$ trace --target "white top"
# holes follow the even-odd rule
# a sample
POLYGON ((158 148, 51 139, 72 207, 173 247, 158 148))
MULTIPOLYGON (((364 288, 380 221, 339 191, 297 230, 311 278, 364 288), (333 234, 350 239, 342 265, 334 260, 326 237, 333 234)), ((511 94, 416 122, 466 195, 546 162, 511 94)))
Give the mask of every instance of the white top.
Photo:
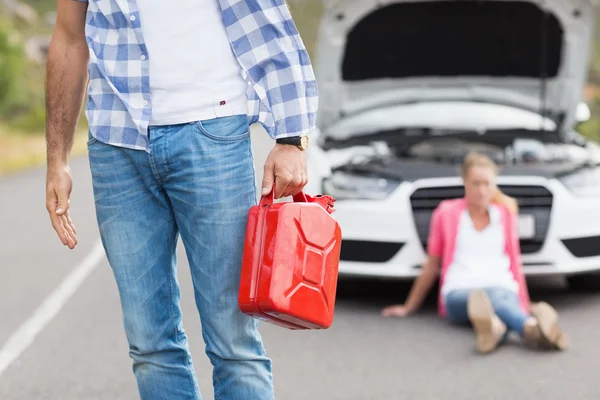
POLYGON ((247 114, 248 106, 245 93, 248 87, 241 74, 241 69, 231 48, 226 32, 217 0, 179 0, 175 3, 163 0, 137 0, 140 17, 140 22, 146 45, 149 59, 149 78, 152 107, 151 125, 163 125, 190 122, 237 114, 247 114))
POLYGON ((501 221, 500 209, 492 205, 489 209, 490 219, 490 224, 480 232, 476 230, 468 210, 464 210, 460 219, 454 258, 446 274, 442 290, 444 296, 454 290, 467 289, 480 289, 492 287, 501 287, 514 292, 518 292, 518 286, 510 270, 510 260, 505 251, 505 239, 504 228, 501 221))

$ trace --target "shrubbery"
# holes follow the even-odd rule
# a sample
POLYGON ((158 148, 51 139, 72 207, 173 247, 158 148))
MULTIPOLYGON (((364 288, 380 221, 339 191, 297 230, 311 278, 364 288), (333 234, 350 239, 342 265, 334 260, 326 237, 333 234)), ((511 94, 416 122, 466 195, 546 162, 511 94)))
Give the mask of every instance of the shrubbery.
POLYGON ((27 110, 28 106, 27 101, 28 95, 25 82, 27 77, 27 61, 24 52, 23 47, 18 38, 18 34, 6 20, 0 19, 0 115, 3 119, 12 117, 27 110))

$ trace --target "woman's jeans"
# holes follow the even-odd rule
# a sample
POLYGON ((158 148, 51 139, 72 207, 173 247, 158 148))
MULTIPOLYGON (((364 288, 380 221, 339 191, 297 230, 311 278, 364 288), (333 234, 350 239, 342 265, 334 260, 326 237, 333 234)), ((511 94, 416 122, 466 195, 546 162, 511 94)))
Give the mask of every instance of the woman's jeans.
POLYGON ((200 315, 205 350, 212 364, 215 400, 267 400, 273 398, 271 362, 266 356, 256 320, 240 312, 237 299, 248 209, 256 203, 255 178, 248 126, 245 116, 234 116, 205 121, 169 126, 149 127, 150 152, 108 145, 90 136, 88 146, 97 217, 101 238, 119 290, 124 325, 141 400, 199 400, 200 395, 184 329, 180 305, 180 288, 176 276, 176 245, 181 234, 190 266, 196 304, 200 315))
MULTIPOLYGON (((483 289, 487 294, 494 310, 499 319, 506 325, 509 331, 513 331, 521 335, 523 334, 523 329, 525 322, 530 316, 522 310, 517 293, 501 288, 487 288, 483 289)), ((447 318, 452 322, 458 324, 469 324, 469 320, 467 310, 467 305, 470 293, 474 290, 456 290, 447 294, 445 298, 446 312, 447 318)))

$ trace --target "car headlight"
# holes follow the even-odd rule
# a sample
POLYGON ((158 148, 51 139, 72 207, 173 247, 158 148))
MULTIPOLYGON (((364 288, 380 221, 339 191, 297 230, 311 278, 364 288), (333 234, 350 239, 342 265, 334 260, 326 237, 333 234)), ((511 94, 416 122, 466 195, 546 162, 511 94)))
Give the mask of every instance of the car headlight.
POLYGON ((560 181, 575 194, 586 196, 600 196, 600 167, 591 167, 589 168, 583 168, 572 173, 559 177, 560 181))
POLYGON ((323 190, 324 194, 330 195, 337 199, 357 199, 382 200, 391 194, 399 185, 401 181, 378 177, 373 177, 351 174, 341 171, 334 171, 330 178, 325 178, 323 182, 323 190))

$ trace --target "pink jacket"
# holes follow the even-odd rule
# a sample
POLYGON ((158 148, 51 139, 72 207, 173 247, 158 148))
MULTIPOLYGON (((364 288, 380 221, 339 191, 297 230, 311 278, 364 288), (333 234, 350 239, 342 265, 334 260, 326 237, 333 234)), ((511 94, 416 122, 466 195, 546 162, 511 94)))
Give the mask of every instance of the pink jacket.
MULTIPOLYGON (((466 208, 466 199, 443 200, 434 211, 432 216, 428 241, 428 252, 431 256, 440 257, 442 262, 440 278, 440 290, 438 302, 438 312, 440 316, 445 317, 446 313, 444 301, 441 291, 447 271, 453 259, 460 218, 461 214, 466 208)), ((516 218, 508 208, 501 204, 495 204, 500 208, 502 223, 505 229, 506 252, 511 260, 510 270, 519 286, 519 296, 521 306, 525 312, 529 311, 530 300, 522 268, 517 222, 516 218)))

